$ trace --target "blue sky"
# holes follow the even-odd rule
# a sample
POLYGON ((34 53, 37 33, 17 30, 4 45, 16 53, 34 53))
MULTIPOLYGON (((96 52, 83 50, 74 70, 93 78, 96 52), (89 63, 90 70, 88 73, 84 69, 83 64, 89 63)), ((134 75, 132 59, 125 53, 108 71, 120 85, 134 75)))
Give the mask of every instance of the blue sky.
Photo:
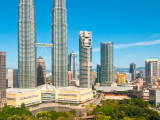
MULTIPOLYGON (((78 42, 79 36, 79 31, 92 31, 93 47, 93 68, 96 68, 96 64, 100 62, 100 52, 99 50, 101 42, 108 42, 110 41, 114 42, 114 66, 119 67, 129 67, 129 64, 132 62, 136 63, 137 67, 141 67, 145 66, 145 59, 160 59, 160 53, 159 55, 160 47, 160 6, 160 0, 67 0, 68 22, 68 52, 71 52, 72 48, 77 54, 79 50, 78 42)), ((18 8, 19 0, 1 0, 0 7, 0 51, 6 51, 7 55, 7 68, 18 68, 18 43, 17 32, 18 12, 18 8)), ((36 13, 37 33, 37 43, 51 43, 51 32, 52 14, 53 0, 35 0, 36 13)), ((41 56, 45 59, 47 68, 49 71, 51 68, 51 62, 47 55, 45 51, 43 51, 41 56)), ((41 53, 42 48, 37 48, 37 56, 41 53)), ((48 48, 47 51, 51 56, 51 49, 48 48)))

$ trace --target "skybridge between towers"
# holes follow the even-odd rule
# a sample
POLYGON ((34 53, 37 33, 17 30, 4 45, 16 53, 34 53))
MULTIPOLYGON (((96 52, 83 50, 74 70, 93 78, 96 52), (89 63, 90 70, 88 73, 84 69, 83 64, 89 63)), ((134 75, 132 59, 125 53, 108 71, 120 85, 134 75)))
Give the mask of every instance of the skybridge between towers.
POLYGON ((37 48, 38 47, 42 47, 43 48, 39 56, 41 56, 42 51, 43 53, 44 48, 46 52, 50 60, 51 60, 51 58, 48 53, 46 49, 46 47, 49 48, 53 48, 53 44, 48 44, 40 43, 36 43, 35 47, 37 48))
POLYGON ((52 48, 53 46, 53 44, 46 44, 40 43, 36 43, 35 47, 43 47, 43 48, 47 47, 52 48))

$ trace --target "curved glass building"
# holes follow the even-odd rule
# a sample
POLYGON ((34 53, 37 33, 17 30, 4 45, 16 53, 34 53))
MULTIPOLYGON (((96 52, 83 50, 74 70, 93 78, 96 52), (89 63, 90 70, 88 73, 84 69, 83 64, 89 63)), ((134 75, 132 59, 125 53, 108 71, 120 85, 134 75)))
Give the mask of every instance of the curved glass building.
POLYGON ((52 40, 51 42, 53 43, 52 52, 52 82, 53 86, 58 87, 68 86, 68 51, 68 32, 67 17, 66 0, 53 0, 52 20, 52 40))
POLYGON ((19 0, 19 7, 18 5, 19 10, 19 14, 18 29, 18 68, 19 72, 18 79, 18 83, 20 88, 35 88, 37 85, 36 66, 36 50, 35 46, 36 42, 36 32, 35 13, 34 0, 19 0))

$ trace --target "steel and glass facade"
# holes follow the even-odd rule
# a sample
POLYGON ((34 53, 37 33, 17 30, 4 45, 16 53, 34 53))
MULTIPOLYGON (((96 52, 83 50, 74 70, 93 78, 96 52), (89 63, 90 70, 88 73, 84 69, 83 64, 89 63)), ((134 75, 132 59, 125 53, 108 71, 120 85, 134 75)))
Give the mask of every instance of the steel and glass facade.
POLYGON ((84 31, 80 31, 79 34, 79 54, 80 70, 80 87, 85 88, 91 88, 92 86, 92 36, 91 32, 84 31))
POLYGON ((136 64, 135 63, 131 63, 130 66, 130 71, 132 78, 131 76, 132 80, 134 80, 136 79, 136 64))
POLYGON ((18 31, 18 68, 19 72, 18 79, 18 83, 20 88, 35 88, 37 85, 36 66, 36 50, 35 46, 36 42, 36 26, 35 13, 34 0, 20 0, 18 8, 19 8, 19 12, 18 31))
POLYGON ((100 76, 101 64, 97 64, 97 79, 96 83, 101 83, 100 76))
POLYGON ((114 78, 113 75, 114 77, 113 70, 113 42, 103 42, 105 43, 101 43, 101 75, 100 80, 101 78, 101 84, 105 84, 112 83, 114 82, 114 78))
POLYGON ((59 87, 68 86, 68 72, 67 74, 68 68, 68 32, 67 17, 66 0, 53 0, 52 20, 52 40, 51 42, 53 43, 52 52, 52 83, 55 87, 59 87))
POLYGON ((77 56, 73 51, 72 49, 72 51, 68 56, 68 71, 71 71, 73 76, 73 79, 77 79, 77 56))
POLYGON ((6 92, 6 52, 4 52, 0 51, 0 108, 3 108, 6 104, 7 106, 6 92))

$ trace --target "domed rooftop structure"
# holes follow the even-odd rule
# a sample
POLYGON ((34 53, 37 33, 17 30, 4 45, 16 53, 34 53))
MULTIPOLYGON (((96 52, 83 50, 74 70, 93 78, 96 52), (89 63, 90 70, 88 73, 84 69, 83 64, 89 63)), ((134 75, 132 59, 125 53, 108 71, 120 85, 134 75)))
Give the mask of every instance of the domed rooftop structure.
POLYGON ((47 84, 43 84, 45 85, 38 86, 36 89, 43 91, 54 91, 56 89, 53 85, 47 84))
POLYGON ((140 70, 140 73, 145 73, 145 70, 140 70))

